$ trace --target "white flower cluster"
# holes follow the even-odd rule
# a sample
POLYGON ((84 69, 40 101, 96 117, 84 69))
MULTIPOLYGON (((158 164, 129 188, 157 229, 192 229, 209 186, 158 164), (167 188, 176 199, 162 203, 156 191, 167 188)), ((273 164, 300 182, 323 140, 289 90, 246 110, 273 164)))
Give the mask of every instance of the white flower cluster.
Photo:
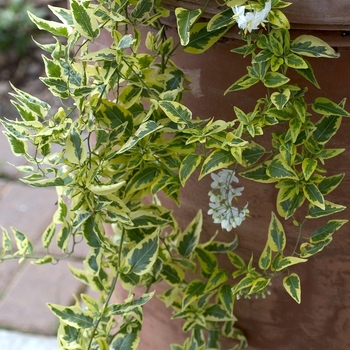
POLYGON ((230 184, 234 182, 238 183, 238 179, 233 170, 223 169, 218 174, 212 173, 211 176, 213 180, 211 185, 212 189, 209 193, 210 199, 209 204, 210 208, 207 214, 212 215, 214 223, 220 223, 222 228, 230 231, 240 225, 249 213, 248 207, 248 203, 241 209, 232 205, 233 199, 237 200, 237 197, 241 196, 244 189, 244 187, 239 187, 235 188, 230 184))
POLYGON ((233 12, 234 14, 233 18, 236 20, 237 24, 240 29, 244 30, 245 34, 248 32, 250 33, 254 30, 258 29, 260 25, 264 26, 264 23, 267 22, 267 17, 271 9, 271 1, 267 1, 265 4, 264 9, 260 11, 250 12, 245 12, 245 6, 236 6, 232 7, 233 12))

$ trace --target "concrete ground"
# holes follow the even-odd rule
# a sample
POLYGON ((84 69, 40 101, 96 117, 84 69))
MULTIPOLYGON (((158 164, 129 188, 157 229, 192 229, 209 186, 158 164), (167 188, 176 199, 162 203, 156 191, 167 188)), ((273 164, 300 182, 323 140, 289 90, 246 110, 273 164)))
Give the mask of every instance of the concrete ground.
MULTIPOLYGON (((82 265, 83 255, 86 248, 82 248, 73 259, 60 261, 56 266, 50 264, 38 266, 26 260, 20 264, 17 259, 6 260, 0 263, 0 350, 39 350, 43 349, 48 350, 57 349, 55 337, 58 324, 56 318, 50 311, 46 305, 47 302, 63 305, 71 305, 73 301, 73 295, 84 291, 84 286, 71 276, 68 266, 68 262, 78 268, 82 265)), ((52 216, 56 209, 56 195, 54 189, 47 188, 43 189, 32 188, 21 183, 18 179, 19 175, 15 168, 6 163, 23 164, 24 160, 13 156, 8 143, 0 126, 0 232, 2 227, 10 232, 12 226, 28 235, 34 246, 34 251, 44 256, 48 253, 42 248, 41 235, 51 220, 52 216)), ((0 237, 0 251, 2 245, 0 237)))

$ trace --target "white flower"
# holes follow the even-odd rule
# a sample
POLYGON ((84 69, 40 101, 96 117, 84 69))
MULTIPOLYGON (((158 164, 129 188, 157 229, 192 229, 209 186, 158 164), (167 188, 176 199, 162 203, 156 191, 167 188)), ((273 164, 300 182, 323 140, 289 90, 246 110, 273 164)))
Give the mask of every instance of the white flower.
POLYGON ((233 18, 236 20, 237 24, 240 29, 244 30, 245 33, 250 32, 250 33, 254 30, 258 29, 260 25, 264 26, 264 23, 268 21, 266 19, 271 9, 271 0, 266 2, 263 10, 254 12, 249 12, 245 13, 245 6, 236 6, 232 8, 234 14, 233 18))
POLYGON ((211 185, 212 189, 208 194, 210 198, 208 214, 212 216, 214 223, 219 223, 223 229, 230 231, 240 225, 249 213, 247 208, 248 204, 247 204, 241 209, 232 205, 233 199, 237 200, 237 197, 242 195, 243 187, 234 188, 231 184, 234 182, 238 183, 238 179, 233 170, 224 169, 217 174, 211 174, 213 181, 211 185))

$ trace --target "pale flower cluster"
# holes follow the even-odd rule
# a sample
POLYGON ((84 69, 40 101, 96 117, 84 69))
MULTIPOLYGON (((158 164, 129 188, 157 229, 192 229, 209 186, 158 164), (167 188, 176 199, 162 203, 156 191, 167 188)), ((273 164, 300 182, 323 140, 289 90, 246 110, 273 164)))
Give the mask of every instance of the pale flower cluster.
POLYGON ((235 19, 237 24, 240 29, 244 30, 245 34, 248 32, 250 33, 254 30, 258 29, 260 25, 265 26, 264 24, 268 21, 266 19, 268 15, 271 10, 271 1, 267 1, 265 4, 264 9, 260 11, 249 12, 245 12, 245 6, 236 6, 232 7, 233 12, 234 14, 233 18, 235 19))
POLYGON ((233 182, 238 183, 238 179, 233 170, 223 169, 218 174, 212 173, 211 176, 213 181, 211 185, 212 190, 209 191, 210 200, 209 204, 210 208, 207 214, 212 215, 214 223, 220 223, 222 228, 230 231, 240 225, 249 214, 248 202, 242 209, 232 205, 233 200, 237 200, 237 197, 241 196, 244 189, 244 187, 238 187, 234 188, 232 185, 233 182))

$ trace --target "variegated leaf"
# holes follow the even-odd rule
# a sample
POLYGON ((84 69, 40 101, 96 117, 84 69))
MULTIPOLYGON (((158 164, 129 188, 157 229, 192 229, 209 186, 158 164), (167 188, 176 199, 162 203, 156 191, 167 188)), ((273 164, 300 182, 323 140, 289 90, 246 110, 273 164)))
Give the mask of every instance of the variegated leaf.
POLYGON ((284 257, 280 260, 279 260, 277 265, 275 269, 276 271, 280 271, 290 266, 301 263, 305 262, 308 260, 302 258, 291 256, 286 256, 288 257, 284 257))
POLYGON ((317 97, 312 107, 314 111, 320 114, 326 115, 345 116, 350 116, 350 114, 343 108, 339 105, 332 101, 324 97, 317 97))
POLYGON ((277 72, 267 72, 263 78, 262 77, 262 81, 266 87, 272 88, 276 88, 285 84, 288 83, 290 79, 281 73, 277 72))
POLYGON ((288 293, 296 302, 300 304, 301 300, 301 288, 300 279, 298 275, 294 273, 293 273, 288 276, 286 276, 283 280, 283 285, 285 289, 288 293))
POLYGON ((199 54, 204 52, 210 48, 214 44, 227 32, 228 28, 224 27, 210 32, 207 29, 207 23, 203 22, 195 24, 191 30, 189 43, 184 47, 184 50, 189 53, 195 54, 199 54))
POLYGON ((302 162, 302 169, 304 177, 306 181, 309 180, 309 179, 316 169, 317 165, 317 160, 312 158, 305 158, 302 162))
POLYGON ((78 308, 74 306, 70 307, 67 307, 54 304, 48 303, 48 306, 53 313, 62 321, 66 324, 78 329, 88 329, 94 327, 94 321, 92 316, 86 315, 78 310, 78 308))
POLYGON ((169 119, 175 123, 178 124, 181 129, 188 125, 192 117, 192 112, 185 106, 178 102, 174 101, 160 101, 158 103, 160 107, 169 119))
POLYGON ((201 155, 193 154, 188 154, 182 161, 180 165, 179 171, 179 175, 180 181, 182 186, 184 186, 186 182, 191 175, 197 168, 201 162, 202 158, 201 155))
POLYGON ((327 240, 332 236, 335 231, 339 230, 342 226, 348 222, 348 220, 330 220, 323 226, 319 228, 313 232, 310 239, 310 243, 315 244, 316 244, 322 241, 327 240))
POLYGON ((339 58, 339 54, 334 51, 334 49, 321 39, 311 35, 302 35, 293 40, 290 48, 292 52, 305 56, 314 57, 339 58))
POLYGON ((271 218, 269 226, 268 237, 268 244, 273 252, 281 252, 284 250, 286 243, 286 236, 283 227, 281 223, 275 214, 272 211, 271 216, 271 218))
POLYGON ((199 242, 200 234, 202 230, 202 224, 203 220, 201 211, 198 211, 197 215, 192 221, 180 235, 178 240, 177 247, 179 254, 183 256, 183 257, 187 257, 191 255, 195 250, 199 242))
POLYGON ((325 203, 324 198, 322 194, 319 190, 317 186, 315 184, 309 183, 304 186, 303 189, 305 196, 309 201, 309 202, 323 210, 325 209, 325 203))
POLYGON ((73 125, 70 130, 66 140, 66 156, 69 162, 75 164, 79 165, 81 164, 86 160, 87 156, 87 151, 82 138, 77 128, 73 125))
POLYGON ((285 89, 281 92, 275 92, 271 94, 271 101, 275 106, 278 110, 282 110, 286 103, 289 101, 290 97, 291 94, 289 89, 285 89))
POLYGON ((210 19, 207 26, 207 30, 210 32, 213 31, 230 26, 235 23, 235 21, 233 17, 233 13, 231 8, 229 8, 221 12, 214 14, 210 19))
POLYGON ((298 177, 296 173, 293 168, 289 166, 286 162, 281 159, 275 159, 271 161, 266 170, 267 175, 274 179, 289 179, 298 180, 298 177))
POLYGON ((55 36, 62 36, 67 37, 71 34, 73 29, 68 25, 63 24, 56 22, 42 19, 38 17, 31 13, 28 13, 29 17, 33 23, 35 23, 38 28, 42 30, 44 30, 50 33, 55 36))
POLYGON ((182 309, 184 310, 191 304, 199 299, 204 294, 206 285, 201 281, 196 279, 193 279, 187 286, 184 292, 183 298, 182 301, 182 309))
POLYGON ((121 265, 121 270, 124 274, 133 273, 137 275, 143 275, 149 272, 153 266, 156 260, 158 255, 159 239, 159 229, 155 229, 154 232, 148 235, 132 248, 124 259, 121 265))
POLYGON ((203 163, 200 174, 199 179, 203 178, 206 175, 212 172, 229 166, 235 162, 235 159, 229 151, 219 149, 214 151, 207 157, 203 163))
POLYGON ((188 10, 181 7, 177 7, 175 10, 176 19, 177 23, 177 28, 181 44, 181 45, 185 46, 189 43, 190 37, 190 31, 192 27, 196 21, 201 15, 202 11, 200 9, 194 10, 188 10))
POLYGON ((309 212, 307 216, 305 217, 310 218, 317 218, 326 216, 334 214, 338 212, 340 212, 346 209, 346 207, 342 205, 336 204, 326 200, 324 202, 325 207, 323 209, 313 203, 309 203, 309 212))
POLYGON ((137 130, 135 132, 125 143, 118 151, 117 154, 119 154, 123 153, 127 151, 137 144, 140 140, 153 133, 162 128, 164 126, 158 125, 153 121, 149 120, 141 124, 137 130))

